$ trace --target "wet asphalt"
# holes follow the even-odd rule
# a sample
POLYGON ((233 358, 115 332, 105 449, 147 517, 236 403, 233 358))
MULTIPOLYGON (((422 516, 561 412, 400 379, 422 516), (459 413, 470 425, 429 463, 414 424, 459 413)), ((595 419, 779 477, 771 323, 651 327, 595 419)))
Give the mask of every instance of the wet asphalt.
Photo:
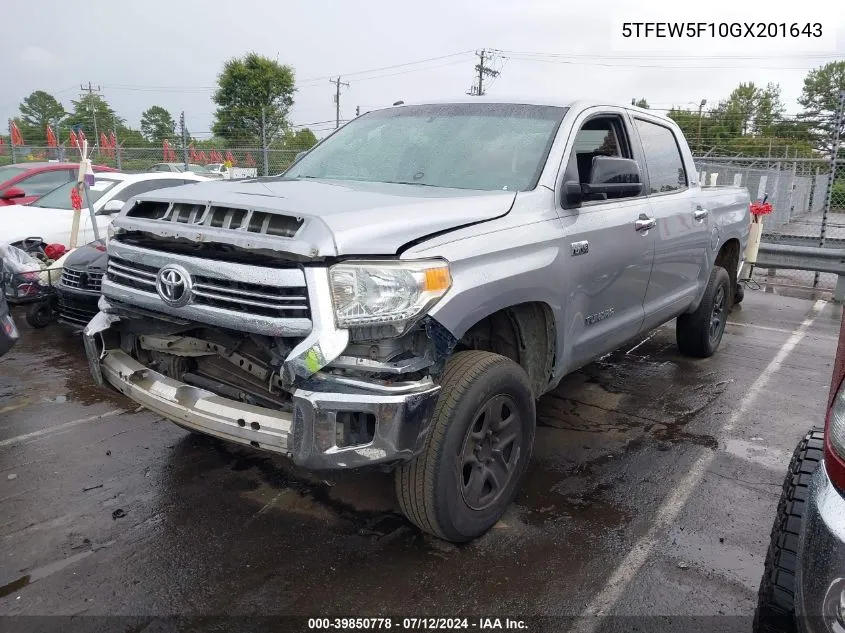
POLYGON ((473 543, 457 547, 421 534, 398 514, 390 476, 377 472, 314 474, 298 471, 282 458, 190 434, 135 405, 117 393, 98 388, 90 380, 80 339, 56 326, 34 331, 18 317, 23 339, 0 363, 0 615, 247 616, 507 615, 578 615, 582 613, 751 616, 786 463, 798 441, 813 424, 822 425, 842 307, 811 297, 748 290, 745 302, 731 314, 720 351, 710 360, 689 360, 676 353, 673 327, 665 327, 574 373, 538 403, 539 426, 534 459, 516 502, 495 529, 473 543))

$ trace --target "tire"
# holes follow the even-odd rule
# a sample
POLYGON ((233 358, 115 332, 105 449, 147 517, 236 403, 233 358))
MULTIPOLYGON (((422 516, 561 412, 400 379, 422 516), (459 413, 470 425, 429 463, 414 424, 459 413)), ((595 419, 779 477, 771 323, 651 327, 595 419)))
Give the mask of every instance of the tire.
POLYGON ((401 510, 410 521, 425 532, 451 542, 465 542, 482 535, 496 523, 513 500, 531 457, 536 427, 535 401, 526 372, 517 364, 503 356, 483 351, 457 352, 447 365, 441 383, 441 390, 423 452, 411 461, 401 465, 395 472, 395 488, 401 510))
POLYGON ((676 339, 679 350, 683 355, 700 358, 712 357, 718 347, 723 335, 730 305, 730 277, 724 268, 715 265, 712 271, 702 299, 698 307, 694 312, 678 316, 676 323, 676 339))
POLYGON ((745 293, 745 287, 742 283, 738 283, 735 289, 733 301, 734 305, 739 304, 743 301, 745 293))
POLYGON ((53 322, 53 310, 50 302, 40 302, 32 304, 27 310, 26 317, 27 324, 36 329, 44 328, 53 322))
POLYGON ((799 533, 804 515, 810 483, 814 472, 821 462, 823 455, 823 430, 813 429, 801 441, 794 452, 783 487, 773 527, 758 596, 758 605, 755 611, 753 633, 794 633, 798 630, 795 615, 796 565, 799 533))

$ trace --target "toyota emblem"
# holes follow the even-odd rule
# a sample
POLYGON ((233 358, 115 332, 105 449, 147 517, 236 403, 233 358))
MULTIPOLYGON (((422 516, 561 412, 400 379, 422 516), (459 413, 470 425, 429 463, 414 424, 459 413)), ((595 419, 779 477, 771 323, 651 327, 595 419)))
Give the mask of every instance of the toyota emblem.
POLYGON ((181 307, 185 305, 190 301, 192 293, 191 290, 192 285, 189 273, 184 269, 178 266, 172 265, 168 265, 159 270, 156 281, 156 287, 159 295, 166 304, 173 307, 181 307))

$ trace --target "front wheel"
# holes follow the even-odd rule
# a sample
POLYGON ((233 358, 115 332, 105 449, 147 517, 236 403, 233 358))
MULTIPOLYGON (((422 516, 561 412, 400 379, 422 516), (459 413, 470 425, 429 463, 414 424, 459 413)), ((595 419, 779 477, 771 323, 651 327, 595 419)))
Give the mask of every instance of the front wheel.
POLYGON ((728 273, 723 267, 715 266, 712 271, 702 299, 698 307, 694 312, 678 316, 676 323, 676 342, 681 353, 687 356, 704 358, 712 356, 720 344, 725 328, 730 307, 730 278, 728 273))
POLYGON ((395 476, 396 491, 401 509, 408 519, 424 531, 449 541, 464 542, 482 535, 496 523, 513 500, 532 453, 535 431, 535 403, 528 376, 520 366, 503 356, 479 350, 456 353, 447 366, 441 384, 441 390, 423 453, 397 469, 395 476))

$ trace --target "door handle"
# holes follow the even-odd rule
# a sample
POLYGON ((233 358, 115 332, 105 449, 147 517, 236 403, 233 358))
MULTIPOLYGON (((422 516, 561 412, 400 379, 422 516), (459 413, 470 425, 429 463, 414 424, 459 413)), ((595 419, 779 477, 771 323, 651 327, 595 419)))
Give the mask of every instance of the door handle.
POLYGON ((639 218, 635 222, 635 229, 638 231, 646 231, 656 226, 657 222, 656 218, 648 218, 645 214, 641 214, 639 218))
POLYGON ((700 221, 704 220, 709 214, 709 210, 705 209, 702 207, 697 207, 694 212, 694 216, 695 220, 700 221))

